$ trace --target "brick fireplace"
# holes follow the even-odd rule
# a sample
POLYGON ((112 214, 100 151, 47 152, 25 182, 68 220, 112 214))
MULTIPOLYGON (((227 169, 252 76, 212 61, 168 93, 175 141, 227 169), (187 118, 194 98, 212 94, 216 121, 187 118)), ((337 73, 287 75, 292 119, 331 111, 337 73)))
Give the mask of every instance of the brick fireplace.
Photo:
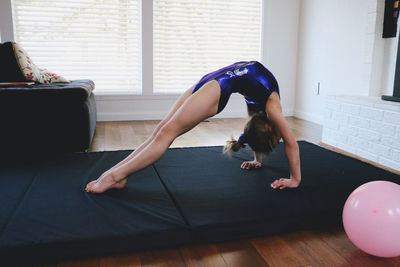
POLYGON ((328 96, 325 103, 324 112, 323 129, 322 142, 358 156, 390 168, 400 171, 400 103, 381 100, 379 97, 356 96, 328 96))

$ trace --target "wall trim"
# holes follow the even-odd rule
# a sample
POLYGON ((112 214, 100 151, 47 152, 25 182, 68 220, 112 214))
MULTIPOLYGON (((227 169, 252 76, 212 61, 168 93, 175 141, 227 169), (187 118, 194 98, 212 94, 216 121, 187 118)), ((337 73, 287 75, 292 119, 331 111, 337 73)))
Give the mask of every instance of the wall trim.
MULTIPOLYGON (((167 112, 97 112, 97 121, 101 122, 110 121, 124 121, 145 120, 160 120, 166 116, 167 112)), ((212 118, 243 118, 247 115, 242 112, 236 112, 233 111, 229 112, 225 112, 217 115, 212 118)), ((293 112, 290 111, 288 112, 284 110, 284 117, 293 116, 293 112)))
MULTIPOLYGON (((144 97, 139 97, 128 99, 121 99, 105 100, 97 99, 96 95, 97 111, 97 121, 121 121, 144 120, 160 120, 165 117, 174 103, 177 97, 170 96, 150 98, 150 96, 144 97)), ((247 110, 243 98, 232 96, 226 108, 220 113, 212 118, 242 118, 247 117, 247 110)), ((283 109, 283 116, 293 116, 293 109, 283 109)))
POLYGON ((141 100, 139 101, 146 100, 176 100, 181 94, 176 93, 176 94, 170 93, 172 94, 157 94, 151 95, 131 94, 123 93, 119 94, 113 93, 114 94, 105 93, 101 93, 97 94, 95 93, 94 92, 96 101, 129 101, 136 100, 134 101, 141 100))
MULTIPOLYGON (((144 120, 161 120, 166 116, 167 112, 163 112, 159 111, 160 112, 97 112, 97 121, 123 121, 144 120)), ((229 111, 231 112, 224 112, 213 117, 214 118, 242 118, 247 115, 242 112, 229 111)))
POLYGON ((323 116, 321 115, 317 115, 310 112, 306 112, 302 110, 296 109, 295 108, 293 115, 294 113, 294 116, 304 120, 310 121, 318 124, 322 124, 323 122, 323 116))

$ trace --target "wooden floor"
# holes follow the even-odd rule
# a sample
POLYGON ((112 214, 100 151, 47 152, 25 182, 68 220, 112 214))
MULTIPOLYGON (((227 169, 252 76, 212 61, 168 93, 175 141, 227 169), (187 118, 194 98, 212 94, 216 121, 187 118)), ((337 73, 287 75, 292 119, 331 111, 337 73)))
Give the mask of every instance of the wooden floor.
MULTIPOLYGON (((177 248, 133 253, 110 257, 95 258, 76 261, 62 262, 50 266, 179 266, 242 266, 246 267, 269 266, 400 266, 400 257, 389 259, 378 258, 366 254, 356 248, 347 237, 342 228, 338 229, 296 232, 283 235, 259 238, 216 244, 193 245, 177 248)), ((132 121, 130 122, 101 122, 97 124, 96 133, 90 151, 118 150, 123 149, 133 149, 146 139, 159 121, 132 121)), ((246 119, 212 119, 201 123, 196 128, 175 140, 171 147, 179 147, 223 145, 230 136, 237 138, 242 131, 246 119)), ((298 140, 305 140, 317 144, 321 141, 322 127, 319 125, 295 118, 287 118, 295 135, 298 140)))

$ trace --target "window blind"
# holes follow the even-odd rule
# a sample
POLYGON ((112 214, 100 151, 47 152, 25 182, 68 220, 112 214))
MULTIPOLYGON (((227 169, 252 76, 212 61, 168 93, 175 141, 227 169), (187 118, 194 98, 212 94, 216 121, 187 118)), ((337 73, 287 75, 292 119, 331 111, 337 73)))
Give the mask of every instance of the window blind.
POLYGON ((48 69, 69 79, 92 79, 95 83, 97 92, 139 92, 141 79, 140 74, 141 69, 140 40, 140 0, 46 0, 13 0, 13 11, 16 39, 27 51, 33 60, 39 67, 48 69))
POLYGON ((154 84, 154 92, 161 93, 182 92, 191 86, 205 74, 217 69, 241 60, 259 60, 261 47, 261 34, 262 0, 233 0, 229 1, 215 0, 155 0, 153 4, 154 84))

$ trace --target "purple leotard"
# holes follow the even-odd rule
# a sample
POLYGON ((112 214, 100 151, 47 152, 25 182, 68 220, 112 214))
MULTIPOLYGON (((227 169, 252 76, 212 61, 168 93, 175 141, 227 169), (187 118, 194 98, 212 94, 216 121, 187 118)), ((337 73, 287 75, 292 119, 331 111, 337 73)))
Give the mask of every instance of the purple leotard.
POLYGON ((205 75, 201 79, 195 86, 192 93, 196 92, 200 88, 206 83, 212 80, 216 80, 219 84, 221 89, 221 95, 219 101, 217 114, 223 110, 227 103, 231 94, 236 92, 242 94, 245 98, 249 110, 256 111, 265 111, 265 106, 268 99, 272 92, 277 92, 279 96, 279 89, 278 84, 273 74, 260 63, 256 61, 245 62, 244 60, 205 75))

